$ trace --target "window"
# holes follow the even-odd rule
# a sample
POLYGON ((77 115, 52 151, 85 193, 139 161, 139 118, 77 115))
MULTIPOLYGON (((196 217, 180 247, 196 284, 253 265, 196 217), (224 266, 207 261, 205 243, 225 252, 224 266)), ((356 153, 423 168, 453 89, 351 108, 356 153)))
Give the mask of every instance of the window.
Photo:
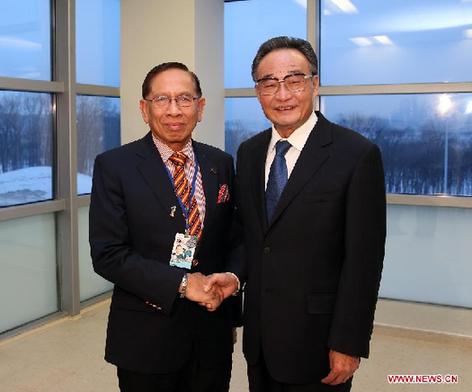
POLYGON ((459 93, 467 90, 466 82, 470 82, 469 64, 472 59, 472 2, 461 0, 422 0, 389 2, 320 0, 320 60, 321 96, 321 107, 331 119, 360 132, 377 143, 382 149, 386 172, 386 187, 390 194, 472 196, 471 176, 472 122, 472 95, 459 93))
POLYGON ((120 145, 120 119, 119 98, 94 96, 85 96, 81 95, 77 97, 77 115, 78 171, 78 194, 86 194, 91 192, 91 187, 94 161, 97 154, 120 145))
MULTIPOLYGON (((0 85, 0 207, 16 205, 52 199, 53 195, 52 167, 53 161, 53 132, 52 99, 51 94, 3 90, 0 85)), ((51 9, 49 0, 25 0, 20 8, 17 1, 5 0, 0 5, 0 77, 6 77, 41 80, 51 80, 51 9)))
POLYGON ((56 270, 56 255, 55 242, 56 230, 54 214, 50 213, 21 218, 0 222, 0 246, 2 250, 0 254, 0 312, 2 316, 0 320, 0 333, 57 311, 58 307, 56 270))
POLYGON ((470 276, 470 245, 472 194, 472 97, 470 64, 472 59, 472 0, 408 0, 386 1, 362 0, 308 0, 303 2, 293 1, 278 2, 278 25, 269 30, 264 27, 268 20, 263 13, 257 14, 254 1, 238 1, 225 4, 225 88, 225 149, 235 156, 240 142, 270 126, 257 101, 250 74, 250 65, 260 43, 271 37, 285 34, 300 37, 318 44, 321 86, 318 105, 328 119, 356 130, 377 143, 382 151, 386 176, 388 233, 380 296, 386 298, 471 307, 472 298, 469 281, 463 277, 470 276), (283 23, 301 3, 306 10, 295 28, 293 23, 283 23))
POLYGON ((120 145, 120 123, 119 92, 117 88, 119 84, 120 65, 120 4, 119 0, 76 0, 77 39, 77 81, 84 85, 79 91, 85 95, 77 95, 77 155, 78 159, 77 188, 77 193, 81 195, 90 193, 93 168, 95 157, 102 152, 120 145), (115 87, 114 91, 115 97, 107 96, 111 87, 115 87))
POLYGON ((224 55, 225 67, 225 88, 251 88, 250 96, 246 97, 228 96, 225 100, 225 150, 235 156, 240 143, 255 134, 271 126, 263 113, 252 89, 254 85, 251 75, 251 65, 258 48, 263 42, 271 37, 279 35, 297 36, 305 38, 307 34, 306 22, 307 16, 307 0, 293 0, 289 1, 279 0, 253 0, 247 1, 225 2, 224 9, 225 21, 225 51, 224 55))
MULTIPOLYGON (((91 193, 94 160, 98 154, 121 145, 119 84, 120 76, 120 0, 76 0, 77 79, 79 92, 76 103, 77 137, 77 195, 85 195, 91 193)), ((88 241, 88 205, 83 205, 78 212, 79 249, 78 260, 79 264, 80 300, 84 301, 94 296, 104 293, 112 288, 112 284, 95 274, 91 266, 90 251, 88 241)))
POLYGON ((286 35, 302 37, 306 37, 306 0, 289 1, 285 0, 251 0, 225 3, 225 18, 224 22, 225 48, 224 60, 225 64, 225 88, 253 87, 253 83, 250 72, 252 60, 260 44, 274 35, 286 35))
POLYGON ((29 203, 46 200, 53 198, 52 166, 53 162, 53 124, 51 94, 0 91, 0 207, 29 203))
POLYGON ((0 313, 5 316, 0 321, 0 333, 10 330, 60 311, 75 315, 80 311, 80 302, 107 291, 113 285, 94 275, 89 255, 87 215, 89 200, 88 195, 78 196, 71 176, 78 179, 78 194, 90 193, 93 162, 97 153, 118 146, 120 142, 120 93, 119 88, 120 0, 77 0, 73 1, 27 0, 22 1, 2 0, 0 4, 0 249, 0 313), (68 46, 72 34, 76 35, 76 48, 68 46), (27 288, 19 293, 17 287, 27 288))
POLYGON ((120 73, 120 0, 76 0, 76 36, 77 58, 77 83, 107 86, 119 87, 120 73))
POLYGON ((358 131, 381 147, 385 170, 387 192, 406 194, 472 196, 472 94, 415 94, 401 95, 373 95, 331 96, 322 98, 321 110, 332 121, 358 131))
POLYGON ((351 1, 321 0, 320 76, 322 85, 392 84, 402 83, 457 82, 471 81, 470 66, 472 62, 472 2, 465 0, 407 0, 385 1, 359 0, 351 1))
MULTIPOLYGON (((379 296, 385 298, 466 307, 472 309, 472 291, 470 287, 470 277, 472 273, 472 264, 470 260, 470 235, 472 224, 472 208, 453 208, 409 205, 396 205, 390 204, 387 209, 388 234, 384 265, 379 296)), ((433 323, 431 329, 435 329, 433 323)))
POLYGON ((257 133, 269 127, 270 123, 265 117, 259 104, 256 98, 225 98, 225 150, 236 158, 237 149, 242 142, 257 133))
POLYGON ((0 76, 9 77, 42 80, 51 80, 51 15, 50 0, 25 0, 20 2, 13 0, 1 0, 0 8, 0 76))

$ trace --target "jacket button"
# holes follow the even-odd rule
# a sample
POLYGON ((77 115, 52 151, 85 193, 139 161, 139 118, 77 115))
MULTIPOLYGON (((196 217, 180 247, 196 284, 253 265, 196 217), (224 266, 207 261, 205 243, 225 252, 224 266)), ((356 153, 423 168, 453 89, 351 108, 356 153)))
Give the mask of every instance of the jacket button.
POLYGON ((267 247, 264 247, 263 252, 264 250, 264 254, 269 254, 271 250, 269 246, 265 246, 267 247))

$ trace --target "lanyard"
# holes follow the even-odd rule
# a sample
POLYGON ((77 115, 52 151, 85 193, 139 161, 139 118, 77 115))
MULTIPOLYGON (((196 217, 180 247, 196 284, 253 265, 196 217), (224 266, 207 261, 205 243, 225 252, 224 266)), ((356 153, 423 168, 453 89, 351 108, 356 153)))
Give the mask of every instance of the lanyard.
MULTIPOLYGON (((189 224, 188 219, 190 211, 190 208, 192 201, 196 188, 196 181, 199 169, 198 162, 196 156, 194 156, 195 164, 195 168, 193 177, 190 190, 189 203, 189 208, 187 209, 183 203, 180 196, 176 195, 174 182, 173 177, 168 169, 167 165, 164 165, 173 189, 185 219, 186 231, 187 232, 189 228, 189 224)), ((184 168, 184 176, 185 174, 185 166, 184 168)))

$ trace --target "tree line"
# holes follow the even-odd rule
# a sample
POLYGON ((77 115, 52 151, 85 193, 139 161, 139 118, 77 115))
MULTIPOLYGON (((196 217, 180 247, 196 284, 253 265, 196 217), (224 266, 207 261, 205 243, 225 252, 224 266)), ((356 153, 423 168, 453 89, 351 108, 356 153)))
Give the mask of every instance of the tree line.
MULTIPOLYGON (((462 122, 458 119, 451 118, 447 119, 427 118, 420 126, 403 128, 392 126, 390 122, 383 118, 358 114, 347 114, 336 118, 336 123, 357 131, 378 145, 381 150, 384 164, 386 189, 388 193, 415 194, 428 195, 447 194, 461 196, 472 196, 472 118, 462 122), (445 182, 444 172, 446 163, 446 127, 449 127, 447 146, 448 153, 447 164, 447 178, 445 182)), ((234 120, 225 122, 226 134, 226 150, 236 158, 237 149, 240 143, 257 132, 248 129, 241 120, 234 120)))
MULTIPOLYGON (((51 95, 47 94, 7 92, 9 93, 0 93, 0 173, 36 166, 52 166, 54 162, 55 132, 51 95)), ((96 155, 101 152, 120 145, 120 121, 119 108, 111 100, 104 97, 78 96, 77 101, 77 140, 78 172, 92 176, 93 164, 96 155)))
POLYGON ((53 142, 52 126, 53 120, 51 99, 48 94, 16 93, 0 93, 0 173, 35 166, 51 166, 53 161, 53 142))

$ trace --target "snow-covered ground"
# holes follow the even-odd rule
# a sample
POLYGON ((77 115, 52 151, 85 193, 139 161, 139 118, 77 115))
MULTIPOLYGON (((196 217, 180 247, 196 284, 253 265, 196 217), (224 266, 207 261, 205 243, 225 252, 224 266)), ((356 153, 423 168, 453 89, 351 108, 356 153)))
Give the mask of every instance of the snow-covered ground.
MULTIPOLYGON (((45 166, 38 166, 11 171, 0 174, 0 207, 34 202, 52 199, 52 168, 45 166)), ((92 178, 87 175, 79 173, 77 180, 78 194, 90 193, 92 184, 92 178)))

